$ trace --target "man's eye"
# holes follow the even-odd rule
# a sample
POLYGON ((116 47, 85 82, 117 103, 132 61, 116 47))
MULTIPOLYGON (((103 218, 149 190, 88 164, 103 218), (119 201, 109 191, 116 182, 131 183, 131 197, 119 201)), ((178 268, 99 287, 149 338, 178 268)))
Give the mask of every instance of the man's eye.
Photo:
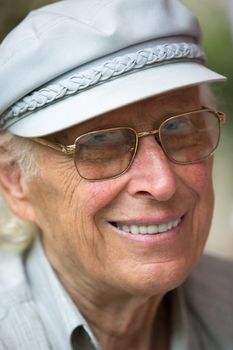
POLYGON ((97 144, 102 142, 106 142, 108 139, 107 135, 105 134, 98 134, 96 135, 95 135, 89 138, 88 142, 87 140, 86 142, 90 144, 97 144))
POLYGON ((191 121, 189 119, 185 119, 185 118, 183 119, 173 120, 166 122, 163 128, 163 131, 169 132, 178 131, 189 131, 193 129, 193 125, 191 121))
POLYGON ((179 126, 180 128, 180 122, 175 121, 167 123, 165 127, 166 127, 167 130, 173 130, 178 128, 179 126))

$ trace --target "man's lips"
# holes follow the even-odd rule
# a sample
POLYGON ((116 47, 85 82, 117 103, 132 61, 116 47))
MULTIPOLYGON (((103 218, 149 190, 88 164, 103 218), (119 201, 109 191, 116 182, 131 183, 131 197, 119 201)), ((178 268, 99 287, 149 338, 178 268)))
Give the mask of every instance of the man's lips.
POLYGON ((111 222, 112 225, 118 229, 126 233, 129 233, 135 235, 152 235, 167 232, 178 226, 182 219, 182 216, 180 216, 176 218, 171 220, 170 219, 160 224, 152 223, 142 223, 138 224, 133 222, 129 223, 115 222, 111 222))

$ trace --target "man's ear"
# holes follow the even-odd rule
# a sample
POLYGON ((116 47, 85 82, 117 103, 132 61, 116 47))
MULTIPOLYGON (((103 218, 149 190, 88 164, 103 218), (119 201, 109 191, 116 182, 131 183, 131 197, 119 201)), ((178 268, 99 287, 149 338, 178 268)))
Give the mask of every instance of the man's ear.
POLYGON ((4 196, 11 210, 18 216, 23 220, 30 221, 34 222, 35 217, 33 208, 30 202, 30 199, 28 195, 29 191, 27 182, 24 177, 17 163, 12 161, 8 163, 0 164, 0 190, 4 196))

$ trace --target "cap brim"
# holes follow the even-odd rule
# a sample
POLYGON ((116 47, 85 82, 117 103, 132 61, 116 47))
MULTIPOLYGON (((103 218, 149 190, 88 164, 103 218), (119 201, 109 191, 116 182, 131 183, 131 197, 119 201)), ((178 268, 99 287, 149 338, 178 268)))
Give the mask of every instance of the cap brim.
POLYGON ((191 62, 179 62, 153 67, 120 77, 64 99, 28 115, 8 127, 11 132, 19 136, 28 137, 34 137, 43 136, 68 128, 91 118, 134 102, 182 88, 206 83, 226 81, 225 77, 208 69, 199 63, 191 62))

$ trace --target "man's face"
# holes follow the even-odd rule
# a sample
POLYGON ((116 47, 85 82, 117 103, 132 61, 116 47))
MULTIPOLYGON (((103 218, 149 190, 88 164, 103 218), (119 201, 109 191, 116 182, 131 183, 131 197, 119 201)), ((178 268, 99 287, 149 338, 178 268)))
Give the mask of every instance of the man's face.
MULTIPOLYGON (((45 147, 40 147, 38 159, 42 174, 30 183, 30 200, 35 213, 36 221, 42 231, 42 240, 49 259, 60 277, 76 289, 79 285, 84 291, 92 288, 136 295, 150 295, 162 293, 174 288, 186 278, 201 254, 208 234, 213 208, 213 193, 211 176, 212 166, 212 159, 189 165, 179 165, 171 163, 166 157, 153 136, 141 138, 137 155, 130 169, 123 175, 115 179, 90 182, 79 177, 72 159, 45 147), (159 230, 164 232, 154 234, 137 234, 136 232, 145 230, 154 231, 159 230)), ((155 129, 166 117, 199 108, 201 104, 197 88, 192 88, 147 100, 119 109, 58 134, 53 137, 61 143, 70 144, 79 135, 93 130, 121 126, 129 126, 138 131, 155 129)))

